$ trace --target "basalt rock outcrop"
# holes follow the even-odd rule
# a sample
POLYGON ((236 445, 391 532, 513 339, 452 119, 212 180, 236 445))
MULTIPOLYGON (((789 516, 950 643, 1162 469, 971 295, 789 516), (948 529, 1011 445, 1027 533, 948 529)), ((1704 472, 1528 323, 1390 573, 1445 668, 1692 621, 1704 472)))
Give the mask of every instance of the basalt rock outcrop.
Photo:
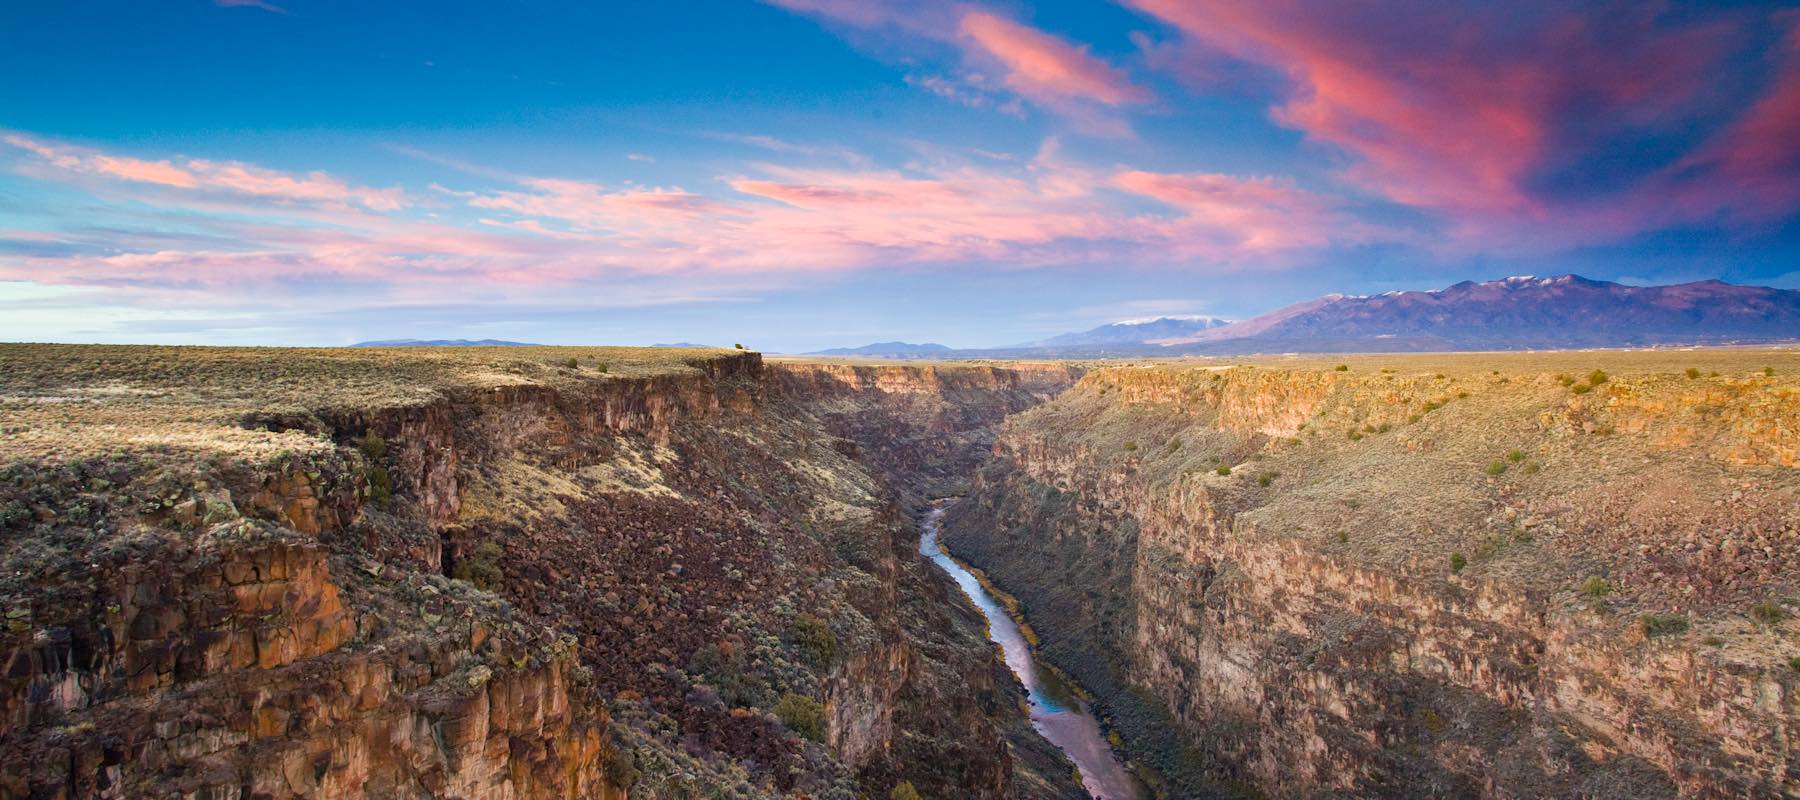
POLYGON ((0 639, 0 798, 439 796, 456 798, 883 797, 903 781, 927 797, 1074 797, 1067 764, 1028 728, 1017 687, 984 638, 981 617, 919 558, 907 508, 986 451, 985 430, 1075 377, 958 367, 854 381, 763 365, 757 354, 596 348, 312 351, 10 346, 1 348, 0 596, 7 622, 0 639), (956 442, 904 459, 905 443, 931 435, 956 442))
POLYGON ((1099 368, 1054 401, 1011 418, 969 497, 946 516, 946 544, 1019 599, 1045 645, 1042 655, 1094 691, 1131 752, 1168 796, 1627 797, 1779 798, 1800 791, 1800 570, 1800 478, 1790 454, 1800 439, 1800 359, 1788 352, 1359 357, 1344 364, 1273 361, 1244 366, 1099 368))

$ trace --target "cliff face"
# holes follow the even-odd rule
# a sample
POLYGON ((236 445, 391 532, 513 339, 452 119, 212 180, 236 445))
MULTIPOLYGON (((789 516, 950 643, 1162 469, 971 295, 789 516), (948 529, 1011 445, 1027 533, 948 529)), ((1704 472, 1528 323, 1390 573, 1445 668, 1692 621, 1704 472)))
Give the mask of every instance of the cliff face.
POLYGON ((765 368, 756 355, 574 349, 419 353, 0 348, 7 467, 0 477, 0 597, 7 610, 0 708, 0 797, 431 796, 470 798, 884 796, 903 779, 930 797, 1071 796, 1066 768, 1028 730, 1013 683, 985 640, 980 617, 913 553, 917 538, 887 480, 915 494, 982 452, 978 431, 1041 394, 1028 375, 947 368, 838 388, 765 368), (905 462, 875 444, 931 429, 965 441, 905 462), (874 429, 866 448, 841 437, 850 414, 874 429))
POLYGON ((1137 759, 1158 771, 1172 795, 1231 794, 1249 788, 1277 796, 1776 797, 1799 788, 1800 642, 1790 618, 1800 589, 1800 481, 1790 451, 1800 439, 1800 394, 1793 355, 1753 355, 1777 366, 1774 376, 1727 356, 1571 355, 1359 358, 1348 365, 1107 369, 1090 372, 1072 392, 1009 421, 970 497, 947 517, 947 544, 1022 601, 1052 660, 1098 694, 1137 759))

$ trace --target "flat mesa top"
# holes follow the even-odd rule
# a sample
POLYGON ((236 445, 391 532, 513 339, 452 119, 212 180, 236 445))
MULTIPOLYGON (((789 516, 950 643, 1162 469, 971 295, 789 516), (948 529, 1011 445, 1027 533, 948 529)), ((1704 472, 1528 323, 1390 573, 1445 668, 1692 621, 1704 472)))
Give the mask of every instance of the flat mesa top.
POLYGON ((735 351, 685 348, 560 347, 251 348, 98 345, 0 344, 0 463, 20 459, 74 459, 124 450, 209 451, 252 457, 314 447, 313 436, 260 430, 245 421, 248 414, 299 414, 322 409, 366 409, 408 406, 428 402, 448 391, 523 385, 557 385, 695 372, 704 361, 731 357, 735 351))
MULTIPOLYGON (((22 459, 72 459, 121 451, 158 450, 176 454, 198 450, 252 457, 311 447, 316 437, 262 430, 244 423, 247 415, 405 406, 432 401, 446 391, 522 385, 552 386, 693 372, 702 363, 745 351, 687 348, 557 347, 251 348, 114 345, 0 344, 0 462, 22 459)), ((1748 376, 1770 367, 1787 380, 1800 374, 1800 348, 1698 348, 1666 350, 1269 356, 1238 358, 1133 359, 1071 362, 1093 367, 1164 369, 1334 371, 1339 364, 1356 373, 1500 373, 1522 375, 1602 369, 1622 376, 1637 373, 1680 373, 1690 368, 1726 376, 1748 376)), ((779 357, 778 362, 955 368, 973 362, 779 357)), ((1055 363, 986 361, 972 363, 998 366, 1055 363)))

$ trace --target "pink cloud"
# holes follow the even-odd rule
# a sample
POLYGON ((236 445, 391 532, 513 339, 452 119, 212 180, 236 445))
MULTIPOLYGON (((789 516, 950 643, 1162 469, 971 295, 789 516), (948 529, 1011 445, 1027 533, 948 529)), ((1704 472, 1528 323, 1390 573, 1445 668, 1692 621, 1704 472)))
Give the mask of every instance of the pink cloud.
POLYGON ((398 189, 380 189, 351 185, 327 173, 315 172, 297 175, 241 163, 191 159, 178 164, 168 160, 150 161, 40 140, 17 134, 7 134, 1 141, 32 153, 45 162, 66 173, 189 190, 226 193, 288 203, 355 206, 374 211, 394 211, 405 205, 404 193, 398 189))
POLYGON ((1339 217, 1322 197, 1267 178, 1246 178, 1216 174, 1175 174, 1129 171, 1115 175, 1111 182, 1119 188, 1149 197, 1185 212, 1180 221, 1180 235, 1170 235, 1172 244, 1193 246, 1194 242, 1245 253, 1260 253, 1326 246, 1334 240, 1349 241, 1359 237, 1355 226, 1339 217))
POLYGON ((961 17, 960 32, 981 52, 1004 66, 1004 84, 1027 98, 1051 104, 1074 100, 1090 101, 1112 106, 1146 103, 1153 98, 1148 91, 1132 83, 1123 72, 1090 54, 1087 50, 1035 29, 984 11, 970 11, 961 17))
POLYGON ((955 48, 964 62, 965 74, 956 81, 937 77, 908 80, 939 96, 972 107, 993 107, 1012 114, 1017 106, 986 101, 985 97, 992 88, 983 76, 986 70, 998 71, 997 83, 1017 96, 1070 119, 1086 132, 1112 136, 1129 134, 1129 128, 1116 117, 1099 111, 1152 102, 1153 93, 1133 83, 1124 71, 1093 55, 1089 49, 982 8, 962 3, 937 0, 858 0, 767 0, 772 4, 860 29, 893 31, 915 41, 933 42, 955 48))
POLYGON ((587 285, 622 278, 695 273, 781 275, 922 265, 1003 265, 1007 268, 1101 262, 1200 269, 1280 268, 1298 253, 1367 236, 1320 198, 1276 179, 1093 169, 1065 162, 1051 141, 1031 160, 966 162, 941 153, 907 169, 764 165, 723 180, 721 194, 707 195, 676 188, 616 187, 568 177, 513 178, 495 189, 436 188, 436 205, 409 207, 398 190, 369 190, 323 172, 285 173, 239 162, 143 160, 12 136, 6 140, 53 167, 52 179, 75 175, 104 178, 105 195, 153 204, 168 233, 45 239, 69 251, 59 255, 0 255, 0 280, 229 297, 254 295, 272 285, 349 283, 417 296, 465 293, 474 287, 587 285), (1168 213, 1141 213, 1120 202, 1123 192, 1165 203, 1168 213))
MULTIPOLYGON (((1218 56, 1271 68, 1286 80, 1285 96, 1272 110, 1273 119, 1353 156, 1344 177, 1398 202, 1443 212, 1473 236, 1516 237, 1520 228, 1542 230, 1563 241, 1619 236, 1668 222, 1643 196, 1675 162, 1655 163, 1631 145, 1638 138, 1657 143, 1642 153, 1665 149, 1669 140, 1731 112, 1718 106, 1738 88, 1746 71, 1727 62, 1742 55, 1750 19, 1734 9, 1672 18, 1657 4, 1610 8, 1604 11, 1546 2, 1502 6, 1457 2, 1404 3, 1375 8, 1312 0, 1241 3, 1224 0, 1129 0, 1130 4, 1182 32, 1189 55, 1171 55, 1166 47, 1144 43, 1158 65, 1185 70, 1203 90, 1219 90, 1218 56), (1629 219, 1608 207, 1620 204, 1642 210, 1629 219)), ((1756 141, 1778 141, 1784 115, 1778 87, 1737 126, 1756 141)), ((1719 210, 1698 204, 1687 211, 1689 222, 1719 210)), ((1796 201, 1772 190, 1769 197, 1791 211, 1796 201)), ((1718 160, 1719 190, 1733 178, 1718 160)))

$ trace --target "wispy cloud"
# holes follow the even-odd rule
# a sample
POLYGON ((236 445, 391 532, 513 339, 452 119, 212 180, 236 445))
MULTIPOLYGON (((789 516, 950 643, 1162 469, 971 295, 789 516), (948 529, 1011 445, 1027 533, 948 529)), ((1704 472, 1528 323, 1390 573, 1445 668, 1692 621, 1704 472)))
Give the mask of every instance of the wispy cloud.
POLYGON ((940 153, 902 168, 879 168, 833 159, 793 165, 749 164, 708 191, 599 182, 567 177, 522 177, 459 162, 456 171, 501 179, 498 186, 466 189, 434 182, 432 203, 415 203, 400 189, 373 189, 324 172, 289 173, 238 161, 144 157, 71 146, 23 134, 9 134, 4 140, 25 153, 27 173, 43 179, 85 182, 122 205, 100 206, 120 226, 5 234, 20 245, 0 250, 0 279, 145 292, 195 292, 224 298, 284 285, 361 285, 424 300, 481 286, 574 286, 653 275, 742 274, 783 275, 874 269, 903 265, 986 264, 1011 268, 1103 262, 1204 268, 1281 268, 1292 255, 1366 237, 1368 231, 1318 197, 1276 179, 1215 174, 1169 174, 1085 166, 1065 161, 1051 141, 1031 160, 973 159, 940 153), (1128 198, 1153 198, 1166 210, 1146 213, 1128 198), (155 219, 132 220, 152 206, 155 219))
POLYGON ((1155 99, 1153 93, 1133 82, 1126 72, 1092 53, 1090 48, 1046 32, 986 8, 955 2, 919 2, 819 0, 768 0, 776 5, 862 30, 884 29, 915 41, 948 45, 960 54, 963 69, 955 80, 939 76, 909 77, 908 82, 963 105, 1016 113, 1018 105, 986 100, 999 87, 1020 98, 1072 121, 1080 131, 1111 136, 1129 135, 1130 127, 1111 111, 1123 106, 1144 105, 1155 99), (987 85, 990 72, 995 85, 987 85))
POLYGON ((1590 7, 1539 1, 1498 6, 1477 2, 1401 3, 1374 9, 1319 0, 1243 3, 1226 0, 1128 0, 1129 4, 1179 30, 1187 55, 1160 52, 1155 62, 1183 73, 1202 91, 1220 90, 1218 64, 1227 58, 1272 70, 1287 84, 1271 118, 1352 156, 1344 178, 1397 202, 1443 214, 1456 225, 1448 242, 1536 241, 1554 247, 1612 239, 1667 226, 1711 221, 1722 213, 1764 218, 1800 208, 1800 161, 1792 144, 1800 127, 1800 84, 1789 57, 1770 50, 1748 31, 1770 24, 1783 31, 1793 20, 1752 8, 1721 7, 1671 15, 1662 4, 1590 7))
POLYGON ((394 211, 407 202, 400 189, 379 189, 355 185, 323 172, 297 174, 267 169, 239 162, 217 162, 203 159, 147 160, 44 141, 17 133, 0 136, 0 141, 36 155, 44 163, 69 175, 87 175, 179 189, 233 194, 280 202, 326 205, 356 206, 376 211, 394 211))
POLYGON ((252 8, 278 14, 287 14, 288 10, 263 0, 213 0, 215 6, 226 8, 252 8))

